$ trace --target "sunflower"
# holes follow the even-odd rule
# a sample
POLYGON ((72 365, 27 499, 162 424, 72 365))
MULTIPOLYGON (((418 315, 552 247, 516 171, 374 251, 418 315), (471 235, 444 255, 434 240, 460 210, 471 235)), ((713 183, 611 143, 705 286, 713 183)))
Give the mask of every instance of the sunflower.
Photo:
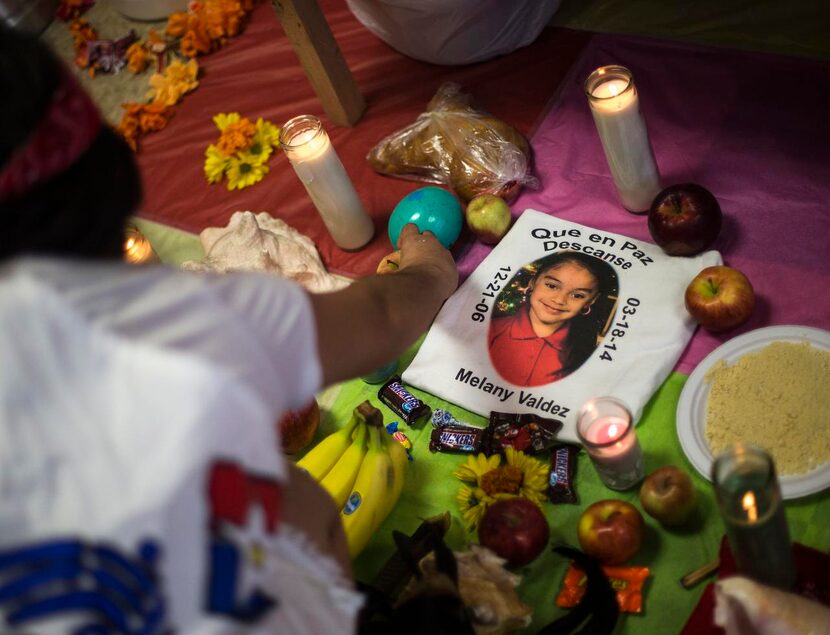
POLYGON ((209 183, 216 183, 222 178, 228 166, 228 157, 221 153, 215 145, 210 144, 205 152, 204 173, 209 183))
POLYGON ((471 486, 463 485, 458 492, 457 499, 464 519, 471 531, 476 528, 488 506, 497 500, 520 495, 539 505, 543 502, 545 489, 547 482, 547 468, 543 463, 509 447, 505 451, 505 464, 499 455, 488 457, 482 454, 471 456, 454 472, 455 476, 471 486))
POLYGON ((252 185, 260 181, 268 173, 269 169, 267 165, 254 163, 250 158, 241 153, 239 155, 232 157, 228 160, 227 174, 228 182, 227 186, 228 190, 239 189, 252 185))

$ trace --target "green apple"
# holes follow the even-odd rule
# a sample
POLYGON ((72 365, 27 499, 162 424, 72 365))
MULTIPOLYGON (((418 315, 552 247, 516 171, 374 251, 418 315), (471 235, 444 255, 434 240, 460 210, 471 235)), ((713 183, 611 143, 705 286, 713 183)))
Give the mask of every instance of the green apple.
POLYGON ((667 527, 676 527, 685 524, 697 507, 697 493, 691 478, 687 472, 674 465, 668 465, 659 468, 647 476, 641 486, 639 494, 640 501, 645 512, 667 527))
POLYGON ((482 194, 473 198, 467 205, 465 214, 467 225, 480 241, 486 244, 493 245, 497 244, 509 229, 512 219, 510 208, 502 197, 491 194, 482 194))

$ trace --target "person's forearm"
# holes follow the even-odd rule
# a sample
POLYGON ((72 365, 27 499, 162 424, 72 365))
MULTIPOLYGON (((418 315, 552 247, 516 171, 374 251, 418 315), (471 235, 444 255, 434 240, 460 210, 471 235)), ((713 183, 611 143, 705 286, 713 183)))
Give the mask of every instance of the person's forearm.
POLYGON ((415 265, 395 273, 381 276, 371 276, 357 281, 347 288, 337 292, 312 296, 318 335, 318 348, 326 384, 365 374, 388 363, 400 355, 428 328, 448 293, 440 272, 428 265, 415 265))

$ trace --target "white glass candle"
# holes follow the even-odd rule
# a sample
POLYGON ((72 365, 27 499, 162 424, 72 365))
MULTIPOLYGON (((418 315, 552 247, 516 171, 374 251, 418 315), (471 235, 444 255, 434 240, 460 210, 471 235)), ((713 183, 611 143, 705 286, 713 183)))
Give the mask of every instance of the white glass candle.
POLYGON ((125 233, 124 252, 124 257, 127 262, 134 264, 150 264, 159 260, 150 243, 135 225, 131 224, 127 226, 125 233))
POLYGON ((602 66, 590 74, 585 83, 585 88, 591 110, 621 203, 628 210, 635 213, 646 213, 654 198, 661 191, 660 179, 647 132, 645 121, 640 110, 638 94, 631 72, 623 66, 602 66))
POLYGON ((348 175, 319 119, 309 115, 303 115, 294 118, 285 123, 280 132, 280 144, 319 213, 335 243, 343 250, 356 250, 367 244, 374 236, 374 226, 356 192, 348 175))
POLYGON ((626 406, 620 401, 611 397, 602 397, 592 399, 585 403, 578 413, 577 422, 577 434, 603 483, 611 489, 622 490, 632 487, 642 479, 644 474, 644 467, 642 450, 637 440, 631 415, 626 406))

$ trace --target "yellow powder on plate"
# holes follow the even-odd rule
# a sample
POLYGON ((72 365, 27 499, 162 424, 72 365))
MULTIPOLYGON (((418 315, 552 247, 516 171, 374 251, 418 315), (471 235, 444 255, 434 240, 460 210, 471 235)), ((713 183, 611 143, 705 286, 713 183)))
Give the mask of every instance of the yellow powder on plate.
POLYGON ((774 342, 760 350, 743 355, 735 364, 728 365, 722 360, 707 372, 705 378, 710 384, 706 418, 706 439, 714 455, 738 441, 756 444, 768 450, 773 457, 779 475, 805 474, 830 459, 830 352, 814 348, 808 343, 774 342))

